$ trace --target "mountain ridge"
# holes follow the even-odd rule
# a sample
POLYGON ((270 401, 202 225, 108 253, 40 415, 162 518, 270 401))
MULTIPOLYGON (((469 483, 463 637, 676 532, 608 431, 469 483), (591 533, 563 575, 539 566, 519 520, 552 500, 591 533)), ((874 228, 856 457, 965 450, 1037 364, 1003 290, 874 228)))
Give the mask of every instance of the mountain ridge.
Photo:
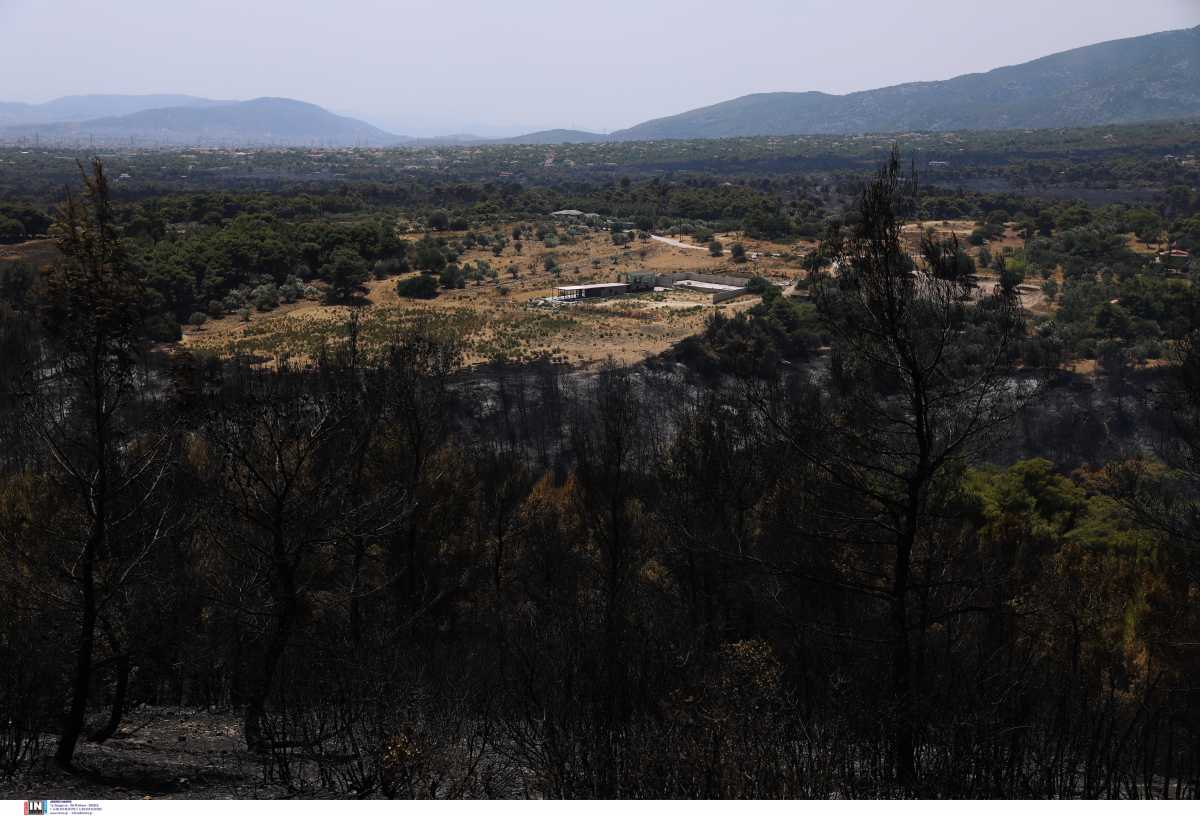
POLYGON ((409 138, 390 133, 360 120, 335 114, 315 104, 279 97, 262 97, 251 100, 213 104, 151 108, 124 115, 102 117, 83 121, 11 126, 0 130, 0 135, 8 139, 27 138, 35 135, 48 138, 88 137, 102 142, 114 141, 177 146, 216 143, 236 145, 328 146, 385 146, 406 143, 409 138))
POLYGON ((78 94, 59 97, 43 103, 0 102, 0 127, 26 125, 43 125, 83 121, 97 118, 126 115, 149 109, 172 107, 203 107, 228 104, 233 100, 218 100, 181 94, 78 94))
POLYGON ((751 94, 667 117, 650 120, 610 134, 615 141, 669 138, 714 138, 757 135, 803 135, 887 132, 1061 127, 1129 123, 1200 115, 1200 26, 1196 27, 1103 42, 1052 54, 1026 62, 944 80, 907 83, 837 96, 816 91, 751 94))
POLYGON ((555 128, 503 138, 479 138, 466 134, 418 139, 394 134, 356 118, 338 115, 311 103, 271 96, 243 101, 209 99, 176 94, 66 96, 39 105, 0 102, 0 141, 39 137, 180 146, 203 144, 310 146, 419 146, 485 144, 552 144, 797 135, 825 135, 1096 126, 1200 117, 1200 25, 1189 28, 1109 41, 1059 52, 1021 63, 942 80, 913 82, 839 95, 815 91, 754 93, 641 123, 606 134, 555 128))

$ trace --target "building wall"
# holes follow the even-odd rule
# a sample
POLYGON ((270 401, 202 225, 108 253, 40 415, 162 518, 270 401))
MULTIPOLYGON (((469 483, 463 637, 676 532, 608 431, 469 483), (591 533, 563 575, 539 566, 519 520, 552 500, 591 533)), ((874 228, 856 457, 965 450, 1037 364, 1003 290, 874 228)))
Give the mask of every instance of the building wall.
POLYGON ((597 289, 592 289, 582 290, 582 297, 586 298, 601 297, 606 297, 624 293, 628 291, 628 285, 621 285, 620 287, 614 286, 597 289))
POLYGON ((705 273, 681 272, 679 273, 662 274, 657 276, 655 285, 662 286, 674 286, 679 280, 695 280, 701 282, 732 286, 743 287, 747 284, 749 278, 705 273))
POLYGON ((746 293, 746 289, 742 288, 735 291, 720 291, 712 293, 712 302, 715 304, 734 298, 746 293))

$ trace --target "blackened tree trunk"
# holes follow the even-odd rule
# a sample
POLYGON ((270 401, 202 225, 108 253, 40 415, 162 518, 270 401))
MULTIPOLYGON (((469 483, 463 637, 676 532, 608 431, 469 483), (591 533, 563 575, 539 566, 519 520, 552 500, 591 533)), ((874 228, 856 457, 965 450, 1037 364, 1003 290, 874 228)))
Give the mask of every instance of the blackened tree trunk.
POLYGON ((912 682, 912 662, 908 605, 909 578, 911 566, 912 544, 912 533, 907 531, 896 547, 891 604, 891 625, 894 644, 891 663, 892 679, 893 728, 892 762, 897 783, 909 789, 916 781, 914 704, 912 682))
MULTIPOLYGON (((814 532, 872 560, 878 577, 866 584, 853 572, 843 578, 852 591, 886 601, 890 687, 885 710, 891 767, 897 785, 909 792, 919 783, 918 746, 923 714, 913 643, 923 643, 925 632, 913 630, 930 618, 926 607, 914 622, 909 598, 928 597, 912 565, 930 559, 942 532, 940 519, 952 498, 958 472, 982 451, 982 442, 1009 420, 1033 392, 1013 384, 1008 347, 1021 326, 1015 298, 1000 290, 978 307, 967 303, 972 284, 962 273, 962 252, 954 241, 940 242, 927 236, 920 246, 925 268, 916 268, 903 237, 903 219, 911 215, 917 189, 915 179, 902 177, 897 152, 861 194, 857 220, 847 236, 836 234, 821 247, 821 256, 836 259, 833 276, 814 275, 814 299, 834 337, 834 351, 840 365, 820 416, 804 439, 789 435, 791 446, 819 475, 813 489, 830 491, 815 503, 814 532), (983 347, 969 348, 964 343, 967 325, 982 326, 983 347), (856 498, 853 513, 842 510, 847 495, 856 498)), ((788 422, 775 420, 771 423, 787 432, 788 422)))
POLYGON ((59 468, 67 493, 75 498, 72 521, 62 528, 64 571, 71 575, 78 587, 79 613, 69 700, 55 757, 61 766, 71 768, 79 739, 83 733, 94 671, 98 610, 106 596, 129 579, 142 556, 125 565, 122 544, 138 540, 137 552, 144 554, 161 533, 162 526, 141 524, 166 468, 161 446, 152 442, 137 453, 134 445, 115 443, 123 437, 123 412, 138 383, 138 361, 143 347, 141 311, 143 282, 125 256, 101 163, 94 161, 91 176, 83 174, 84 201, 69 196, 54 231, 63 259, 47 273, 42 323, 51 342, 49 355, 35 366, 26 419, 59 468), (80 539, 73 530, 86 530, 80 539))
MULTIPOLYGON (((82 555, 79 580, 81 605, 80 628, 76 642, 76 659, 71 682, 71 697, 55 757, 60 766, 68 769, 72 766, 77 743, 84 730, 91 683, 96 623, 95 574, 95 555, 99 547, 100 534, 94 533, 89 538, 82 555)), ((99 512, 97 518, 102 524, 103 514, 99 512)))
POLYGON ((263 726, 267 703, 272 691, 281 661, 292 638, 298 606, 293 564, 288 561, 281 534, 277 543, 279 558, 275 565, 274 620, 263 655, 256 681, 250 692, 243 721, 244 737, 248 749, 252 751, 263 751, 269 747, 269 741, 264 737, 263 726))
POLYGON ((103 743, 112 737, 117 731, 123 718, 127 696, 129 679, 131 671, 131 660, 129 654, 120 654, 115 657, 116 675, 113 699, 108 720, 103 726, 90 737, 92 742, 103 743))

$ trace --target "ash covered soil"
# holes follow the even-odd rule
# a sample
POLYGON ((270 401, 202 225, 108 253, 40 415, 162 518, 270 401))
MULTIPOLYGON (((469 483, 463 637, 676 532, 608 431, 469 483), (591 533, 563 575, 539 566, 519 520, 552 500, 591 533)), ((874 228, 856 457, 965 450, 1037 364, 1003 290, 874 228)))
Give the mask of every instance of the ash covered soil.
MULTIPOLYGON (((265 781, 262 758, 246 750, 236 711, 142 706, 128 713, 118 733, 101 745, 81 740, 77 752, 78 774, 64 772, 53 763, 53 739, 47 739, 41 758, 11 780, 0 780, 0 798, 76 799, 211 799, 282 798, 296 796, 296 791, 265 781)), ((314 792, 304 791, 305 798, 313 798, 314 792)))

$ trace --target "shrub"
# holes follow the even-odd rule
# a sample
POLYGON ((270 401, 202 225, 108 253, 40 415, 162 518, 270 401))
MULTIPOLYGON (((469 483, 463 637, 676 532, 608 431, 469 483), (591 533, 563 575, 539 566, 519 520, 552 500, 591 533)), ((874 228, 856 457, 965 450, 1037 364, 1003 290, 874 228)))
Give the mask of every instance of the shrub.
POLYGON ((4 215, 0 215, 0 243, 16 243, 22 241, 27 237, 24 226, 21 222, 4 215))
POLYGON ((433 230, 443 231, 449 228, 449 215, 443 210, 437 210, 430 214, 428 221, 429 228, 433 230))
POLYGON ((191 314, 188 319, 188 324, 194 326, 202 326, 207 321, 208 317, 204 312, 196 311, 191 314))
POLYGON ((464 288, 465 285, 466 275, 462 269, 456 264, 449 264, 442 271, 439 280, 441 287, 445 289, 464 288))
POLYGON ((292 303, 301 298, 305 294, 306 288, 298 279, 291 277, 279 288, 280 296, 285 303, 292 303))
POLYGON ((1160 359, 1166 356, 1165 346, 1159 341, 1154 339, 1146 339, 1134 345, 1133 350, 1134 355, 1141 363, 1148 359, 1160 359))
POLYGON ((414 264, 416 269, 435 273, 440 272, 447 262, 446 254, 432 239, 423 239, 417 244, 414 264))
POLYGON ((147 319, 145 325, 146 334, 151 340, 161 342, 174 342, 182 339, 182 333, 180 325, 176 319, 169 313, 165 313, 156 316, 152 316, 147 319))
POLYGON ((711 256, 716 257, 723 255, 724 250, 723 245, 719 240, 712 240, 708 245, 708 249, 711 256))
POLYGON ((269 311, 277 307, 279 302, 279 294, 277 289, 274 284, 263 284, 254 289, 251 293, 250 298, 255 307, 260 311, 269 311))
POLYGON ((434 299, 438 293, 438 282, 433 276, 423 274, 400 280, 396 286, 396 291, 399 297, 414 299, 434 299))
POLYGON ((779 288, 763 277, 756 276, 749 279, 746 284, 746 290, 751 293, 760 295, 772 290, 779 291, 779 288))
POLYGON ((377 261, 373 267, 372 274, 376 280, 382 280, 388 277, 408 271, 406 258, 391 258, 377 261))

